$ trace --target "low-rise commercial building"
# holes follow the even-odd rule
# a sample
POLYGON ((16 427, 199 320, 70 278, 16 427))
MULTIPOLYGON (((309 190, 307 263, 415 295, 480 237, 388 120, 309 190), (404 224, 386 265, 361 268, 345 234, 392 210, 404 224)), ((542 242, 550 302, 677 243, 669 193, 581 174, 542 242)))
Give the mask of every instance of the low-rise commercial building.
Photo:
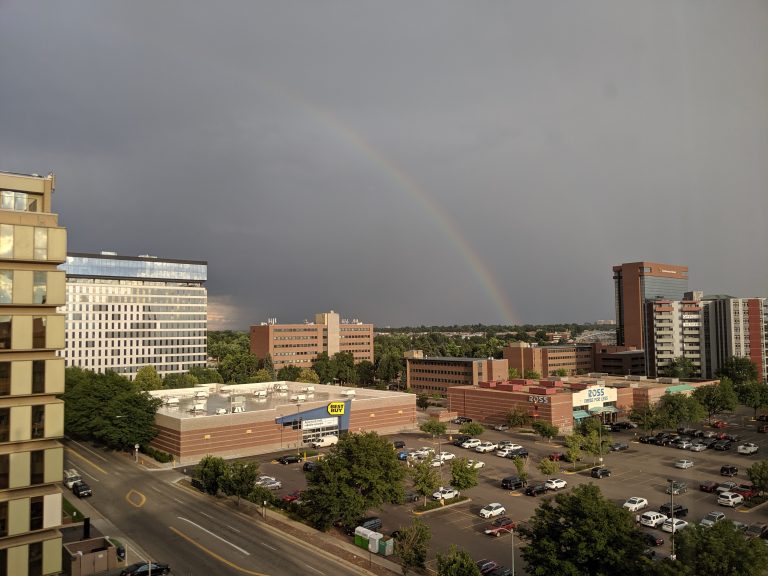
POLYGON ((419 351, 410 351, 405 354, 406 364, 406 387, 414 392, 435 395, 446 396, 448 390, 453 387, 469 385, 476 386, 482 381, 505 381, 508 377, 508 364, 506 359, 479 358, 426 357, 419 351))

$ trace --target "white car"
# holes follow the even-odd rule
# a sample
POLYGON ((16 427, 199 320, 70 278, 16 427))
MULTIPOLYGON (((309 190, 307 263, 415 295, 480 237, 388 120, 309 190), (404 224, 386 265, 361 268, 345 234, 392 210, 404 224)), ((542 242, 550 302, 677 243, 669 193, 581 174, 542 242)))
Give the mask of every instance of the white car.
POLYGON ((255 480, 255 484, 260 486, 268 483, 275 482, 276 478, 270 476, 262 475, 255 480))
POLYGON ((469 468, 473 468, 477 469, 485 467, 485 463, 482 461, 470 459, 467 462, 467 467, 469 468))
POLYGON ((438 458, 431 458, 429 462, 431 467, 438 467, 442 466, 443 462, 443 461, 438 458))
POLYGON ((455 498, 459 496, 459 491, 458 491, 451 487, 440 487, 433 495, 433 499, 438 500, 446 500, 455 498))
POLYGON ((485 519, 505 514, 506 510, 504 506, 500 503, 491 503, 486 506, 480 510, 480 516, 485 519))
POLYGON ((495 426, 494 429, 498 431, 505 431, 509 429, 509 426, 506 424, 499 424, 495 426))
POLYGON ((548 479, 545 483, 545 486, 550 490, 557 490, 566 488, 567 482, 564 480, 557 478, 548 479))
POLYGON ((475 447, 475 451, 481 453, 486 453, 491 452, 497 449, 499 447, 495 443, 488 441, 482 443, 475 447))
POLYGON ((632 497, 627 499, 623 505, 623 507, 631 512, 636 512, 648 507, 648 503, 647 499, 640 497, 632 497))
POLYGON ((675 461, 675 467, 678 468, 683 469, 687 469, 693 467, 694 463, 692 460, 682 459, 675 461))
POLYGON ((744 499, 742 495, 737 493, 731 492, 722 492, 718 497, 717 502, 718 504, 731 507, 735 507, 743 503, 744 499))
POLYGON ((640 525, 656 528, 663 524, 668 518, 667 516, 657 511, 648 511, 640 515, 640 525))
POLYGON ((753 443, 746 443, 738 446, 737 451, 739 454, 744 454, 748 455, 756 453, 758 450, 758 446, 753 443))
POLYGON ((408 456, 414 459, 422 460, 427 458, 431 456, 431 454, 429 451, 422 449, 418 449, 410 452, 408 456))
POLYGON ((481 444, 481 440, 473 438, 464 442, 461 446, 462 448, 471 449, 475 448, 481 444))
POLYGON ((704 451, 708 448, 705 444, 699 443, 695 443, 688 449, 693 452, 699 452, 704 451))
POLYGON ((710 527, 722 520, 725 519, 725 514, 721 512, 716 511, 712 511, 705 516, 699 523, 702 526, 706 527, 710 527))
POLYGON ((438 458, 443 462, 451 460, 455 458, 455 454, 448 452, 440 452, 437 457, 438 458))
POLYGON ((662 525, 662 531, 674 533, 686 527, 689 524, 686 521, 678 518, 668 518, 662 525))
POLYGON ((504 458, 508 457, 514 453, 515 451, 511 448, 507 447, 503 447, 505 448, 502 448, 496 452, 496 456, 504 458))

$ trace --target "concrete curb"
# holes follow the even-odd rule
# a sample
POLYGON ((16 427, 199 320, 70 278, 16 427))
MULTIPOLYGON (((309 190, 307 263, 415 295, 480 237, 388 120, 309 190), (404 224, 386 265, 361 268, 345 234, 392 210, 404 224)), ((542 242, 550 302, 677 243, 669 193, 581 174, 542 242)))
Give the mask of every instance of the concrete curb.
POLYGON ((420 516, 430 514, 435 512, 444 510, 450 508, 456 507, 463 504, 468 504, 472 502, 471 498, 466 499, 442 505, 444 506, 433 508, 429 510, 418 512, 414 510, 413 515, 420 516))

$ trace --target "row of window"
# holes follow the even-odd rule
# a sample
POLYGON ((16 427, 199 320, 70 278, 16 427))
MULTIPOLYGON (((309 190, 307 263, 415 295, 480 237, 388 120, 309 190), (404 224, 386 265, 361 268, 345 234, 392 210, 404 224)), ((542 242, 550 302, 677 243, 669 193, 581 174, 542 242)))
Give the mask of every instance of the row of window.
MULTIPOLYGON (((46 348, 46 335, 47 317, 43 316, 32 317, 32 348, 38 349, 42 349, 46 348)), ((10 316, 0 316, 0 349, 11 350, 12 336, 12 326, 14 317, 10 316)))
MULTIPOLYGON (((47 296, 48 272, 42 271, 33 271, 33 283, 32 304, 45 304, 47 296)), ((13 295, 14 279, 15 271, 11 270, 0 270, 0 304, 14 304, 13 295)))
MULTIPOLYGON (((45 437, 45 423, 46 405, 33 405, 31 408, 31 437, 23 439, 41 439, 45 437)), ((0 442, 8 442, 11 438, 11 408, 0 408, 0 442)))
POLYGON ((40 195, 10 190, 0 190, 0 209, 25 212, 41 212, 43 209, 43 197, 40 195))
MULTIPOLYGON (((40 394, 45 393, 46 375, 46 360, 32 360, 32 382, 31 390, 33 394, 40 394)), ((12 368, 13 362, 0 362, 0 396, 7 396, 11 394, 11 386, 12 368)))
POLYGON ((440 370, 420 368, 412 368, 411 373, 415 375, 418 374, 436 374, 451 375, 466 376, 471 374, 471 370, 467 369, 461 370, 440 370))
MULTIPOLYGON (((14 238, 15 226, 10 224, 0 224, 0 258, 5 258, 10 259, 14 258, 14 238)), ((38 227, 34 227, 33 232, 33 258, 36 260, 47 260, 48 256, 48 228, 38 227)))

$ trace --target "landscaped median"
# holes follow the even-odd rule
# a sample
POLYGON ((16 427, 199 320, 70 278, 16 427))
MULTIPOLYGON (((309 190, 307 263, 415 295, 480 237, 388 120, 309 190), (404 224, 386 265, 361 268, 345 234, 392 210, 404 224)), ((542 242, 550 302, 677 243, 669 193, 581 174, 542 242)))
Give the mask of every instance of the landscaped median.
POLYGON ((471 502, 471 498, 464 496, 460 496, 449 500, 430 500, 424 505, 415 507, 413 513, 418 516, 458 505, 471 502))

